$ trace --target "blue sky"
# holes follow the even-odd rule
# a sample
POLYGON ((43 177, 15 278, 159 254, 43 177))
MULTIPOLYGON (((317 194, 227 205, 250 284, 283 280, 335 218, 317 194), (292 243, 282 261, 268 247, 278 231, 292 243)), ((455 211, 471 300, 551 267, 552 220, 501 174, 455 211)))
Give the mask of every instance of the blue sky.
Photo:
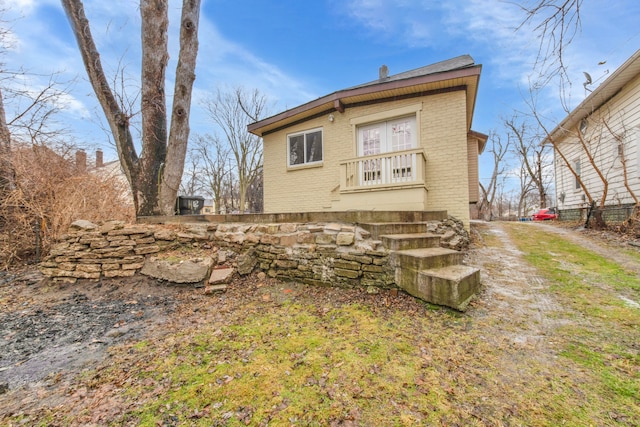
MULTIPOLYGON (((473 126, 474 130, 485 133, 500 128, 501 118, 510 116, 514 109, 523 109, 523 99, 538 48, 538 41, 529 27, 514 31, 523 19, 522 11, 511 2, 492 0, 452 0, 446 1, 408 0, 203 0, 199 36, 200 44, 191 121, 192 133, 210 133, 214 131, 200 104, 219 87, 240 85, 250 89, 257 88, 269 98, 273 114, 338 90, 377 79, 379 66, 386 64, 391 75, 468 53, 483 67, 473 126)), ((59 0, 4 0, 4 22, 10 29, 10 46, 0 59, 5 70, 24 69, 33 75, 21 79, 5 80, 3 85, 26 85, 36 89, 46 83, 51 73, 58 73, 61 81, 77 79, 65 99, 60 119, 76 141, 90 148, 103 147, 106 160, 116 159, 115 149, 109 143, 73 37, 59 0)), ((597 86, 640 47, 640 3, 636 0, 584 0, 581 10, 583 27, 565 53, 570 78, 574 81, 571 92, 573 107, 585 97, 583 71, 590 73, 597 86)), ((135 90, 139 73, 139 12, 136 0, 85 0, 85 8, 106 72, 113 73, 120 66, 125 67, 127 86, 135 90)), ((175 26, 180 14, 180 2, 170 0, 171 27, 167 93, 173 92, 172 77, 177 56, 177 34, 175 26)), ((555 90, 551 87, 539 101, 540 107, 562 119, 555 90)), ((481 179, 488 177, 491 168, 481 159, 481 179)))

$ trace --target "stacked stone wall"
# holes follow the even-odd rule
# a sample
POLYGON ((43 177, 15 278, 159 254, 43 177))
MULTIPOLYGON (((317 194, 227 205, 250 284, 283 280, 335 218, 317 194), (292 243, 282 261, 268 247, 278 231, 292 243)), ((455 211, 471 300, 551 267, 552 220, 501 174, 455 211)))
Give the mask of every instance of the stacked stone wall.
MULTIPOLYGON (((395 287, 395 272, 388 261, 389 253, 380 241, 373 239, 368 231, 354 224, 336 223, 291 223, 253 224, 241 223, 147 224, 127 225, 121 222, 109 222, 99 226, 86 221, 76 221, 54 247, 40 267, 43 273, 56 281, 74 282, 79 279, 96 279, 132 276, 140 272, 148 260, 155 260, 164 253, 183 247, 199 248, 198 255, 211 258, 212 264, 233 266, 241 276, 259 269, 272 277, 317 285, 395 287)), ((460 232, 465 233, 461 222, 448 219, 429 224, 430 231, 440 234, 444 245, 458 249, 461 244, 460 232)))
POLYGON ((84 221, 76 221, 54 247, 40 267, 42 272, 56 281, 74 282, 78 279, 96 279, 133 276, 142 270, 146 259, 160 256, 165 252, 182 247, 197 247, 221 264, 230 264, 241 274, 248 274, 257 269, 263 270, 270 276, 313 284, 353 286, 393 286, 393 273, 387 266, 388 251, 379 242, 372 239, 367 231, 357 226, 334 223, 292 224, 183 224, 178 227, 169 225, 128 225, 118 222, 110 222, 100 226, 84 221))

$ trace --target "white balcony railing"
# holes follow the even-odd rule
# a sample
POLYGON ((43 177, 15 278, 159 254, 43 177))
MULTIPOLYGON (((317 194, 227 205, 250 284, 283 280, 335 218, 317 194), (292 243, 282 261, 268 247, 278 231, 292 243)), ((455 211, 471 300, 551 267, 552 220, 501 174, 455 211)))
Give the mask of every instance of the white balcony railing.
POLYGON ((417 184, 424 184, 424 173, 426 161, 424 150, 420 149, 385 153, 349 159, 341 162, 341 187, 345 190, 365 189, 369 187, 410 185, 417 184))

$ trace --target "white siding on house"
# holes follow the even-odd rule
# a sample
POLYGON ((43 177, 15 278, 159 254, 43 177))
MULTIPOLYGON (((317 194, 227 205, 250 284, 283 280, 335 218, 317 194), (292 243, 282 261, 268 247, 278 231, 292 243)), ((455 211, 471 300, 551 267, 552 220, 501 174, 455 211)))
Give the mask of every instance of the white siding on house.
MULTIPOLYGON (((590 154, 608 183, 605 205, 613 205, 633 203, 634 201, 624 184, 624 171, 621 155, 625 156, 629 184, 636 196, 640 196, 640 76, 636 76, 618 93, 600 108, 594 111, 587 119, 588 125, 584 133, 590 154)), ((592 198, 598 203, 604 195, 604 185, 596 170, 592 165, 577 136, 578 129, 572 129, 556 140, 557 147, 574 167, 579 159, 580 167, 580 175, 592 198)), ((574 177, 559 155, 556 154, 556 178, 557 206, 561 209, 571 209, 584 206, 584 191, 580 188, 576 188, 574 177)))

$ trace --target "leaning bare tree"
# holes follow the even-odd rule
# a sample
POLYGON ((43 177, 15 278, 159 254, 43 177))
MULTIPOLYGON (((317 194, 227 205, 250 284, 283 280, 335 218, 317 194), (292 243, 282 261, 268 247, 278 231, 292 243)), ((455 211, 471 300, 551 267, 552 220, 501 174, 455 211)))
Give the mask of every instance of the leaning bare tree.
POLYGON ((169 130, 167 130, 167 110, 165 92, 165 73, 168 60, 168 2, 161 0, 140 0, 142 52, 141 99, 142 133, 141 151, 138 156, 131 131, 130 118, 123 109, 110 86, 101 64, 101 60, 90 30, 89 22, 85 14, 82 0, 61 0, 77 41, 89 79, 105 115, 114 139, 122 168, 131 186, 137 216, 162 215, 173 215, 175 207, 175 201, 183 171, 189 133, 189 121, 191 98, 198 45, 197 33, 199 21, 200 0, 183 0, 180 33, 180 44, 169 130))
POLYGON ((261 119, 266 115, 267 98, 256 89, 248 93, 244 88, 237 88, 224 92, 218 89, 215 98, 208 99, 204 105, 213 121, 221 128, 227 140, 235 161, 239 192, 239 204, 240 212, 244 212, 246 208, 247 191, 258 175, 262 164, 263 155, 261 138, 247 132, 247 126, 251 123, 261 119))

